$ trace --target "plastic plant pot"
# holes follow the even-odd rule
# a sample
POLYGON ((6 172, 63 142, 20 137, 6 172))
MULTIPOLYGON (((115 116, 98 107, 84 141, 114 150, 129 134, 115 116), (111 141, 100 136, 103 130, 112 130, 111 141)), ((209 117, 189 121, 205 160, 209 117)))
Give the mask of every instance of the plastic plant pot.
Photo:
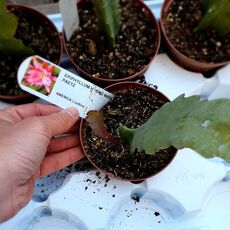
MULTIPOLYGON (((91 155, 91 151, 89 151, 87 140, 88 140, 87 129, 86 121, 82 119, 80 127, 80 139, 83 150, 85 154, 89 160, 93 165, 96 168, 102 173, 109 176, 117 179, 135 182, 139 182, 144 180, 150 177, 154 176, 163 170, 171 163, 175 156, 177 151, 175 148, 171 147, 166 151, 171 151, 169 159, 167 159, 167 162, 163 162, 166 164, 160 166, 162 167, 158 170, 154 170, 154 172, 151 172, 150 175, 145 175, 144 177, 136 178, 138 177, 130 178, 125 178, 119 175, 115 175, 112 171, 106 170, 100 167, 95 163, 93 158, 91 155)), ((164 103, 169 102, 169 99, 164 95, 160 92, 155 89, 140 83, 130 82, 120 82, 122 83, 117 83, 110 86, 106 87, 106 90, 112 93, 116 91, 121 91, 129 89, 142 89, 145 91, 155 95, 157 99, 156 100, 160 99, 164 103)), ((133 153, 130 153, 130 157, 131 155, 133 153)))
MULTIPOLYGON (((55 36, 57 44, 57 52, 55 55, 55 60, 49 60, 57 64, 61 63, 60 62, 63 49, 62 44, 62 40, 60 35, 57 29, 50 19, 43 14, 36 10, 27 6, 22 5, 18 4, 8 4, 6 9, 10 10, 12 9, 17 10, 21 9, 24 14, 28 13, 28 14, 33 16, 34 17, 30 20, 34 20, 35 17, 37 22, 45 22, 46 26, 48 25, 48 26, 53 32, 53 36, 55 36)), ((16 95, 6 95, 0 94, 0 100, 6 101, 12 103, 19 104, 23 103, 30 102, 36 99, 36 97, 32 95, 27 93, 22 93, 24 94, 16 95)), ((17 71, 15 74, 15 79, 17 76, 17 71)), ((36 52, 35 50, 35 54, 37 54, 36 52)))
MULTIPOLYGON (((116 78, 112 79, 97 77, 92 73, 91 73, 78 65, 74 59, 71 54, 71 51, 69 47, 68 49, 68 43, 64 35, 63 37, 63 41, 65 49, 69 57, 75 68, 80 74, 83 78, 84 77, 90 81, 95 83, 98 85, 105 86, 124 81, 130 81, 142 76, 147 69, 150 64, 153 60, 155 56, 158 52, 160 45, 160 29, 157 21, 151 10, 149 8, 142 0, 132 0, 134 1, 129 1, 131 2, 138 5, 140 9, 140 11, 143 9, 147 12, 150 17, 151 23, 155 31, 155 41, 150 41, 151 43, 155 42, 155 46, 154 50, 150 50, 153 54, 150 59, 148 63, 142 66, 142 67, 139 71, 132 74, 126 77, 122 77, 117 74, 116 78)), ((84 5, 86 1, 85 0, 81 0, 77 2, 78 6, 78 10, 79 9, 84 5)), ((90 59, 89 57, 88 60, 90 59)))
POLYGON ((184 68, 191 71, 195 72, 199 72, 205 74, 209 74, 207 73, 212 72, 221 67, 225 65, 230 63, 230 60, 228 61, 216 63, 212 62, 203 62, 197 61, 194 59, 188 57, 183 54, 174 46, 172 42, 167 35, 166 30, 164 23, 164 22, 168 15, 169 10, 171 6, 175 0, 166 0, 163 5, 162 7, 161 14, 160 25, 163 37, 164 42, 166 47, 166 49, 169 55, 172 59, 174 61, 179 65, 184 68))

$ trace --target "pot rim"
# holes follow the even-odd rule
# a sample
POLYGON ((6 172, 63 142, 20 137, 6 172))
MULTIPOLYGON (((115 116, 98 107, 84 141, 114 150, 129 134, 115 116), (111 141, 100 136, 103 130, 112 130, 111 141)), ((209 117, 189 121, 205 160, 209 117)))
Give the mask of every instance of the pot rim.
MULTIPOLYGON (((46 21, 52 29, 58 35, 59 47, 59 51, 58 60, 55 64, 59 65, 61 61, 61 57, 63 52, 63 47, 61 35, 54 24, 46 15, 35 9, 31 7, 23 5, 23 4, 10 3, 6 5, 8 10, 8 8, 22 8, 33 13, 34 14, 39 18, 46 21)), ((11 95, 13 96, 7 95, 1 95, 0 93, 0 100, 3 100, 8 102, 12 102, 18 103, 21 101, 23 102, 30 99, 36 98, 35 96, 28 93, 22 93, 24 94, 16 95, 11 95)))
MULTIPOLYGON (((63 43, 64 49, 68 56, 75 69, 82 75, 89 79, 93 80, 91 81, 99 82, 106 85, 113 84, 118 82, 122 82, 132 80, 142 76, 149 66, 153 61, 158 52, 160 47, 161 39, 160 27, 157 20, 155 16, 148 6, 145 4, 143 0, 136 0, 134 1, 139 3, 142 7, 143 8, 148 11, 151 20, 153 25, 156 30, 156 46, 155 51, 148 64, 143 66, 143 68, 138 72, 130 76, 124 78, 114 79, 109 79, 99 78, 93 77, 93 75, 87 72, 78 66, 74 61, 70 55, 67 48, 67 43, 64 30, 64 26, 62 30, 63 38, 63 43)), ((77 3, 78 4, 82 2, 84 0, 78 0, 77 3)))
MULTIPOLYGON (((85 155, 90 162, 97 170, 105 175, 107 175, 112 178, 117 179, 124 181, 137 182, 141 182, 149 178, 157 175, 160 173, 170 165, 174 159, 177 154, 178 150, 176 148, 175 151, 174 155, 172 158, 161 170, 146 177, 142 178, 138 178, 126 179, 119 176, 116 176, 110 172, 109 172, 98 167, 91 159, 88 155, 85 149, 84 144, 85 142, 83 136, 83 128, 85 121, 85 119, 81 119, 79 133, 80 141, 82 149, 85 155)), ((112 92, 115 90, 120 89, 124 89, 128 87, 136 88, 144 88, 152 92, 156 93, 162 97, 166 100, 166 104, 168 102, 170 102, 169 98, 162 93, 156 89, 146 85, 142 83, 133 82, 127 81, 123 82, 120 82, 106 87, 105 90, 109 90, 107 91, 112 92)))
MULTIPOLYGON (((169 9, 172 4, 175 0, 165 0, 161 9, 160 23, 160 27, 164 38, 166 41, 166 42, 172 51, 173 53, 173 55, 178 56, 181 58, 182 58, 187 62, 191 63, 191 65, 196 66, 200 69, 201 68, 210 69, 210 70, 226 65, 230 63, 230 59, 229 61, 215 63, 213 62, 204 62, 198 61, 188 57, 182 53, 177 49, 176 49, 174 45, 168 37, 166 33, 165 27, 163 22, 166 17, 167 17, 169 9)), ((206 72, 208 71, 203 71, 206 72)))

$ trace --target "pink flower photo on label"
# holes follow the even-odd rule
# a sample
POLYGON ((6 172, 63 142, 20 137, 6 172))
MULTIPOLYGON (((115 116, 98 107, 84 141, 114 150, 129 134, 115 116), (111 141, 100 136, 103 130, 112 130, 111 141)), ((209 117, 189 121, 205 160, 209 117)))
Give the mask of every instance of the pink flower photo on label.
POLYGON ((36 57, 33 57, 27 70, 22 83, 27 86, 46 95, 50 94, 55 83, 59 73, 60 73, 60 69, 36 57))

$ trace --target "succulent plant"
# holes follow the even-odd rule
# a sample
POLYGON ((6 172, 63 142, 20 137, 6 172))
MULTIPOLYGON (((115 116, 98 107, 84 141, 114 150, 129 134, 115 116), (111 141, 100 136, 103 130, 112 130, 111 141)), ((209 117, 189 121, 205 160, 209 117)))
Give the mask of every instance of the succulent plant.
POLYGON ((115 46, 116 37, 119 32, 120 28, 120 17, 119 4, 119 0, 92 0, 93 3, 96 16, 97 17, 99 30, 105 34, 107 38, 110 45, 115 46))
POLYGON ((187 147, 196 151, 205 157, 219 156, 230 163, 230 99, 219 99, 210 101, 206 100, 201 100, 199 96, 184 97, 184 95, 181 95, 173 101, 165 104, 159 109, 141 126, 135 129, 131 129, 121 124, 118 130, 119 138, 113 136, 108 132, 104 123, 104 116, 102 111, 90 111, 88 114, 86 119, 89 125, 95 134, 110 142, 118 144, 122 143, 130 146, 131 150, 144 150, 147 154, 154 155, 158 150, 165 149, 171 146, 180 149, 187 147))
POLYGON ((18 21, 16 15, 11 12, 7 12, 6 1, 4 0, 0 0, 0 51, 1 51, 9 55, 13 55, 16 56, 33 54, 33 49, 24 45, 22 40, 18 39, 14 37, 17 29, 18 21))
POLYGON ((228 0, 204 0, 203 5, 204 3, 204 15, 202 19, 196 28, 195 31, 200 31, 208 28, 212 28, 219 32, 219 33, 223 35, 229 32, 230 32, 230 1, 228 0))
POLYGON ((130 129, 124 126, 120 126, 119 130, 119 134, 122 141, 130 145, 131 149, 145 150, 146 154, 155 154, 156 151, 173 146, 179 149, 186 147, 193 149, 205 157, 210 157, 217 156, 223 158, 230 163, 230 99, 220 99, 208 101, 209 100, 200 100, 200 96, 193 96, 185 98, 183 94, 173 101, 165 104, 151 116, 149 120, 138 128, 136 129, 130 129))

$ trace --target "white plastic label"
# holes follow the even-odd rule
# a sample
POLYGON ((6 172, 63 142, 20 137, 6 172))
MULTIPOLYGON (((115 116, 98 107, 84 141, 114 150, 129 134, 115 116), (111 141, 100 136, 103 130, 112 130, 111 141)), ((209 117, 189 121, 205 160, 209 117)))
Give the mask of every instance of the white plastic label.
POLYGON ((26 91, 49 102, 58 106, 62 108, 66 108, 72 106, 77 108, 82 118, 86 117, 88 111, 93 110, 98 110, 102 108, 114 95, 101 88, 70 72, 42 58, 38 56, 32 56, 23 61, 19 68, 18 73, 18 82, 21 88, 26 91))
POLYGON ((62 17, 63 24, 66 37, 67 41, 69 41, 73 33, 78 29, 79 25, 79 18, 77 6, 77 1, 75 0, 59 0, 59 6, 62 17))

